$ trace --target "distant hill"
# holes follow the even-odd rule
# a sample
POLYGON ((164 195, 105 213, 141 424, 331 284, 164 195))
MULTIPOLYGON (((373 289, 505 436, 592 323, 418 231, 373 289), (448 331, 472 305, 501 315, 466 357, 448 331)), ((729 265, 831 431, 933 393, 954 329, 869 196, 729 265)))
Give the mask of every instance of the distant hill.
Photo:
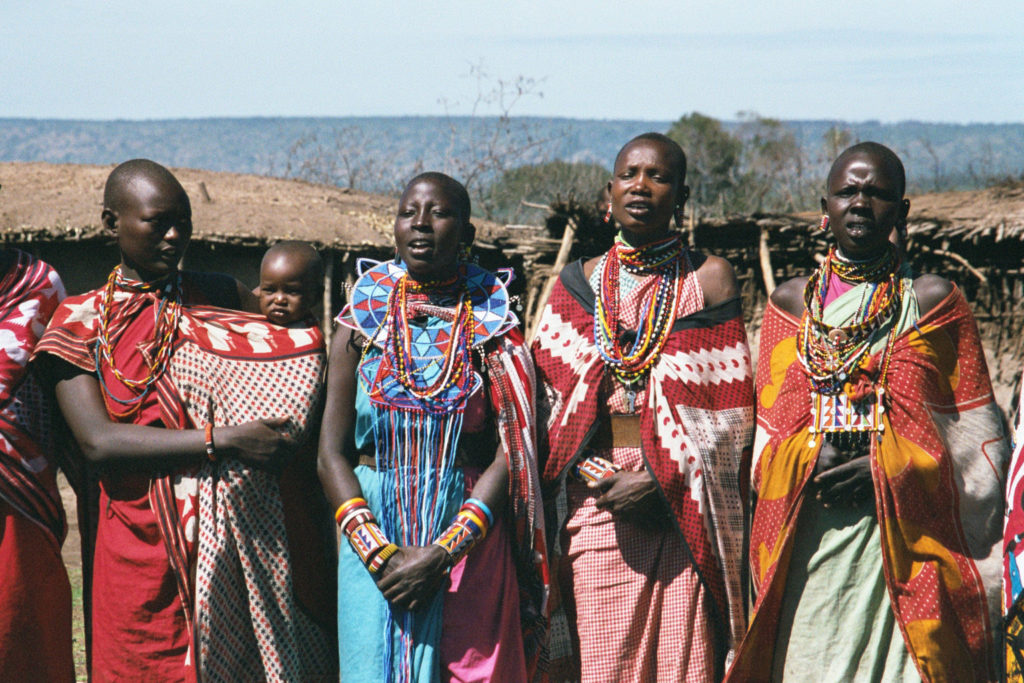
MULTIPOLYGON (((377 181, 375 189, 393 189, 403 178, 420 168, 453 168, 446 161, 463 153, 467 146, 482 144, 501 123, 495 118, 444 117, 343 117, 335 118, 228 118, 128 121, 0 119, 0 161, 43 161, 59 163, 111 164, 137 156, 150 157, 167 165, 269 175, 291 175, 304 153, 295 149, 297 142, 315 137, 322 149, 330 149, 337 139, 356 140, 361 158, 375 161, 379 177, 395 176, 394 182, 377 181)), ((889 124, 876 122, 786 121, 804 150, 808 167, 824 173, 823 135, 832 125, 847 129, 855 140, 876 140, 892 147, 905 159, 911 190, 968 189, 1024 174, 1024 124, 940 124, 909 121, 889 124)), ((517 117, 504 124, 511 138, 520 142, 534 141, 528 152, 517 158, 517 164, 554 160, 593 161, 609 166, 617 150, 629 137, 648 130, 667 131, 670 121, 605 120, 517 117)), ((727 129, 738 124, 725 121, 727 129)))

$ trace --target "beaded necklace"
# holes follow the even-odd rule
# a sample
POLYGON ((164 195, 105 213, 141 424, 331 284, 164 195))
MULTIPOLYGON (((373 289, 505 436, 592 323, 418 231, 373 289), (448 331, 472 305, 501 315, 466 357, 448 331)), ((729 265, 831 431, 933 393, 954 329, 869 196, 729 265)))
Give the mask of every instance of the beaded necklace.
POLYGON ((166 368, 171 356, 175 336, 181 316, 181 274, 177 272, 169 278, 153 282, 137 282, 126 279, 121 272, 121 267, 117 266, 111 272, 100 301, 99 332, 96 344, 96 369, 100 384, 106 396, 116 403, 126 407, 123 411, 113 410, 108 406, 108 413, 115 418, 126 418, 138 411, 142 403, 166 368), (147 375, 141 379, 129 379, 117 368, 113 360, 112 351, 125 327, 116 333, 111 329, 114 306, 114 294, 117 289, 126 290, 133 293, 150 293, 163 292, 157 312, 154 336, 158 343, 158 347, 147 364, 147 375), (111 392, 104 377, 103 366, 107 367, 118 381, 131 392, 140 392, 131 399, 121 399, 111 392))
POLYGON ((411 281, 407 274, 401 277, 389 296, 387 317, 388 333, 384 353, 397 378, 408 394, 418 400, 428 412, 447 413, 453 404, 459 404, 472 388, 473 373, 471 355, 475 332, 472 298, 468 296, 464 285, 456 286, 457 278, 439 282, 419 283, 411 281), (409 323, 408 300, 410 294, 452 294, 456 300, 453 319, 446 343, 439 342, 440 356, 418 366, 413 349, 413 334, 409 323), (458 389, 455 397, 440 401, 440 396, 456 385, 458 389), (433 379, 424 381, 431 374, 433 379))
POLYGON ((603 361, 623 384, 631 385, 642 379, 657 359, 669 336, 682 290, 683 280, 680 276, 681 258, 683 251, 681 238, 677 233, 640 247, 631 247, 618 237, 604 262, 594 318, 596 346, 603 361), (619 320, 619 264, 630 273, 657 277, 655 296, 645 302, 636 336, 628 350, 624 349, 619 320))
POLYGON ((863 262, 842 260, 833 247, 820 268, 811 275, 804 289, 805 310, 797 336, 799 358, 816 393, 833 395, 843 391, 854 401, 861 400, 872 391, 871 383, 884 387, 895 337, 895 324, 890 332, 882 358, 881 370, 876 382, 868 379, 877 369, 872 362, 869 351, 874 333, 898 314, 902 306, 903 280, 900 276, 901 259, 895 247, 890 245, 880 256, 863 262), (832 327, 822 321, 829 279, 833 273, 850 283, 868 284, 852 322, 843 326, 832 327))

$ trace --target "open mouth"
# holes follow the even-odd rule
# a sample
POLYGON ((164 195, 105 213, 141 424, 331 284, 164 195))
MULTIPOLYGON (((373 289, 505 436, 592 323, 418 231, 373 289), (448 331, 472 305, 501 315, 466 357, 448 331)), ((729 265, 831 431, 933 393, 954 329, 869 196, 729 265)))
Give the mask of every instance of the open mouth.
POLYGON ((434 245, 431 241, 419 239, 421 240, 414 240, 408 243, 407 248, 410 253, 421 256, 431 253, 434 245))
POLYGON ((653 207, 647 202, 635 201, 626 204, 624 208, 626 213, 634 217, 645 217, 651 214, 653 207))

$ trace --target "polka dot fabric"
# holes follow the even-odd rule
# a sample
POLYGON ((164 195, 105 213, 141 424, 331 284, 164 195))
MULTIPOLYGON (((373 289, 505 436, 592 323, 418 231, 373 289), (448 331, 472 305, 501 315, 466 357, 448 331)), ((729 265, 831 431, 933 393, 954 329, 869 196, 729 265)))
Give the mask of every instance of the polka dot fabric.
MULTIPOLYGON (((998 619, 1003 475, 1009 455, 1000 413, 995 404, 976 324, 960 291, 956 290, 898 337, 893 352, 883 433, 871 443, 871 461, 885 577, 904 639, 924 680, 996 680, 993 633, 998 619)), ((751 487, 759 496, 752 524, 750 550, 751 574, 758 593, 750 627, 728 677, 732 680, 763 680, 769 675, 771 659, 763 654, 772 651, 791 550, 806 486, 820 449, 820 439, 810 440, 810 384, 796 359, 797 320, 770 303, 762 327, 757 378, 758 433, 751 487)))

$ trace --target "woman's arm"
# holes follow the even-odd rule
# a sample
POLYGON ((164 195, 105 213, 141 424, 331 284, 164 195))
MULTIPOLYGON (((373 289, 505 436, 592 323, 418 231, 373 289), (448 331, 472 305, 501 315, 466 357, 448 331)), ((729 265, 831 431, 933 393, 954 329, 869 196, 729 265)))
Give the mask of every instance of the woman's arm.
MULTIPOLYGON (((445 573, 451 566, 451 558, 446 550, 437 544, 432 543, 425 546, 403 546, 388 562, 378 582, 378 587, 389 602, 398 607, 414 611, 428 606, 442 583, 445 573)), ((505 508, 508 495, 508 469, 503 447, 499 446, 493 460, 473 487, 470 497, 483 501, 493 513, 496 522, 505 508)))
POLYGON ((327 392, 320 434, 317 461, 318 474, 325 493, 333 511, 350 498, 364 496, 353 469, 355 454, 354 428, 355 422, 356 373, 361 353, 356 343, 355 331, 345 329, 334 335, 329 358, 327 377, 327 392))
MULTIPOLYGON (((57 400, 66 421, 89 462, 110 467, 129 466, 155 469, 192 464, 206 457, 205 429, 171 429, 114 422, 107 413, 98 382, 92 374, 80 373, 58 381, 55 386, 57 400)), ((293 448, 293 440, 277 430, 288 422, 288 417, 259 420, 240 425, 214 427, 213 438, 217 452, 229 454, 257 467, 272 467, 293 448)))

